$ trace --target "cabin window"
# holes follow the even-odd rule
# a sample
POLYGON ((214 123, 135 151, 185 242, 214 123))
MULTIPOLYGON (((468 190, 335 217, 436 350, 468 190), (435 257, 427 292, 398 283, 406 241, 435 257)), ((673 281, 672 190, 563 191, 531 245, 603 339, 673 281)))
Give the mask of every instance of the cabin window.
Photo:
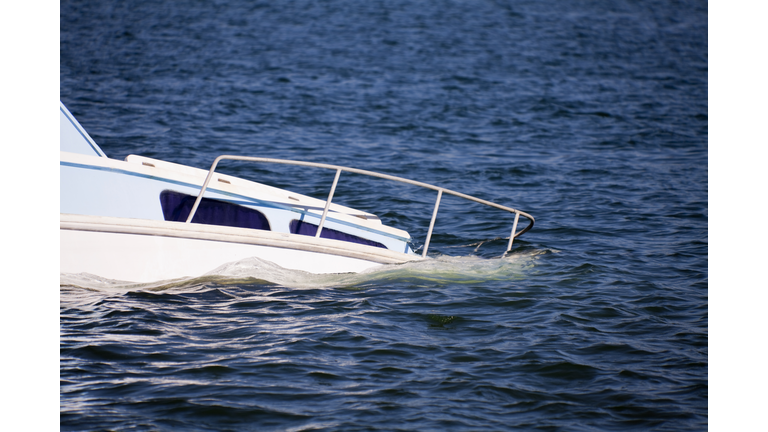
MULTIPOLYGON (((386 248, 386 246, 380 243, 360 237, 325 227, 324 226, 320 237, 339 240, 382 248, 386 248)), ((315 236, 317 231, 318 225, 298 220, 293 220, 290 224, 290 232, 294 234, 306 235, 311 236, 315 236)))
MULTIPOLYGON (((269 222, 263 213, 250 208, 215 199, 203 198, 192 220, 193 223, 236 227, 263 230, 270 230, 269 222)), ((197 197, 169 190, 161 191, 160 200, 165 221, 174 221, 185 222, 192 208, 197 197)))

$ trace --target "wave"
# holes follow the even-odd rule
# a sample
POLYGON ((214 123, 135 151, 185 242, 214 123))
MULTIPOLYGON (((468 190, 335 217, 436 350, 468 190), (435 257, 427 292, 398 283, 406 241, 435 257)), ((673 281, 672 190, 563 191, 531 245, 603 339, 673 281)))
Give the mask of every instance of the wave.
POLYGON ((538 256, 555 251, 547 250, 528 250, 520 252, 512 252, 501 258, 490 259, 474 256, 442 256, 402 264, 384 265, 359 273, 315 274, 299 270, 286 269, 266 260, 253 257, 225 264, 201 276, 159 281, 147 283, 140 283, 110 279, 87 273, 60 273, 60 286, 66 286, 101 291, 126 291, 143 290, 156 291, 197 286, 209 283, 229 285, 263 283, 302 289, 331 288, 355 288, 375 284, 406 281, 415 282, 470 284, 491 281, 519 279, 525 276, 527 271, 532 268, 538 256))

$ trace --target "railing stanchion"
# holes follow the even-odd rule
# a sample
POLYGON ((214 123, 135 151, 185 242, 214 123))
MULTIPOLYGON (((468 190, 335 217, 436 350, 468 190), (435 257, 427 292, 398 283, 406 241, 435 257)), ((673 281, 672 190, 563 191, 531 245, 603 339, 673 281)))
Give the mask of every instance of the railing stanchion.
POLYGON ((506 252, 510 251, 513 243, 520 214, 519 212, 515 212, 515 217, 512 230, 511 233, 510 238, 506 252))
POLYGON ((422 257, 426 257, 428 248, 430 243, 431 237, 436 219, 441 198, 443 190, 439 188, 437 198, 430 223, 426 240, 422 257))
POLYGON ((223 155, 216 158, 213 163, 211 167, 204 183, 186 221, 186 223, 191 223, 192 220, 207 188, 213 176, 215 169, 217 165, 220 160, 227 157, 223 155))
POLYGON ((529 214, 518 210, 447 189, 424 183, 384 174, 347 167, 318 163, 255 157, 227 155, 221 155, 215 159, 208 173, 204 183, 185 223, 191 222, 214 175, 216 165, 222 160, 233 160, 284 164, 337 170, 315 237, 320 237, 332 200, 342 170, 351 173, 359 174, 396 181, 438 191, 438 194, 424 247, 422 257, 426 257, 443 192, 465 199, 496 208, 515 214, 514 223, 508 244, 507 251, 511 250, 515 236, 524 234, 532 228, 535 222, 534 218, 529 214), (529 224, 516 234, 518 220, 521 215, 528 219, 529 224))
POLYGON ((331 203, 341 172, 340 168, 336 170, 336 174, 325 206, 320 223, 317 230, 315 237, 318 238, 320 237, 331 203))

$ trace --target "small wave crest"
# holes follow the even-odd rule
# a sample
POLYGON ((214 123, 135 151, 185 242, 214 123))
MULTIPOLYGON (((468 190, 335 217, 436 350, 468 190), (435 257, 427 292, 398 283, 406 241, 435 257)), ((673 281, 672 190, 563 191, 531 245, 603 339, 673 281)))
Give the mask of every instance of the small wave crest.
POLYGON ((301 289, 310 289, 336 287, 345 288, 354 288, 380 283, 386 283, 402 281, 440 283, 475 283, 487 281, 518 279, 525 276, 526 271, 532 267, 537 257, 552 251, 544 250, 528 250, 521 252, 508 254, 502 258, 491 259, 473 256, 454 257, 450 256, 442 256, 402 264, 382 265, 360 273, 315 274, 299 270, 286 269, 266 260, 253 257, 225 264, 201 276, 145 283, 114 280, 87 273, 70 274, 64 273, 60 274, 60 285, 102 291, 121 291, 146 290, 157 291, 195 286, 208 283, 227 285, 262 283, 301 289))

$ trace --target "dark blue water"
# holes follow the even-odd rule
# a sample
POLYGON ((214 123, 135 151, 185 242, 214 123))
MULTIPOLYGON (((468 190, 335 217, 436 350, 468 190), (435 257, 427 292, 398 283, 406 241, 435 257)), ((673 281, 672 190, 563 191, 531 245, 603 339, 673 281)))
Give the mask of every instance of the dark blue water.
MULTIPOLYGON (((515 241, 514 251, 501 260, 511 224, 509 215, 447 198, 442 202, 428 263, 393 267, 362 275, 307 276, 257 263, 243 270, 169 284, 125 285, 61 276, 60 418, 62 430, 689 430, 708 427, 708 91, 707 2, 694 1, 542 1, 294 1, 290 2, 108 1, 61 1, 61 99, 109 156, 143 155, 204 168, 222 153, 305 160, 352 166, 425 181, 527 211, 536 217, 535 229, 515 241)), ((345 174, 334 201, 378 214, 387 223, 407 230, 423 244, 435 194, 345 174)), ((228 163, 221 170, 319 197, 326 196, 334 173, 228 163)))

